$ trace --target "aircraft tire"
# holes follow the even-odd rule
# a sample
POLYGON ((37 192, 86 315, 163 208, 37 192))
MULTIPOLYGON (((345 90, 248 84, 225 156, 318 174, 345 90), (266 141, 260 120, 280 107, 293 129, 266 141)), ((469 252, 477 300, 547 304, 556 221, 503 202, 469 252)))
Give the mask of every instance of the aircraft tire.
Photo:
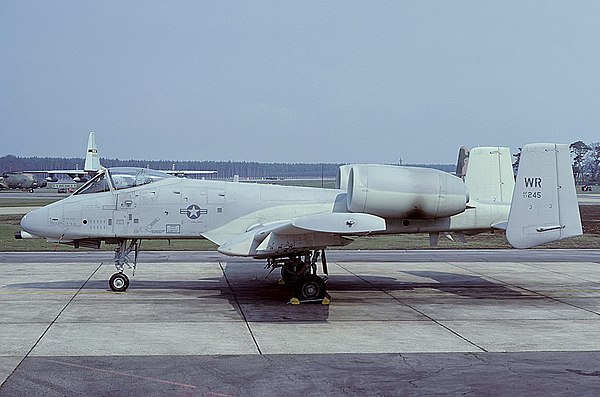
POLYGON ((110 277, 109 282, 109 286, 113 292, 125 292, 127 289, 129 285, 129 280, 127 276, 123 273, 115 273, 110 277))
POLYGON ((322 299, 325 297, 326 291, 325 281, 320 277, 314 274, 310 274, 301 278, 297 284, 296 293, 298 299, 303 300, 311 300, 322 299))

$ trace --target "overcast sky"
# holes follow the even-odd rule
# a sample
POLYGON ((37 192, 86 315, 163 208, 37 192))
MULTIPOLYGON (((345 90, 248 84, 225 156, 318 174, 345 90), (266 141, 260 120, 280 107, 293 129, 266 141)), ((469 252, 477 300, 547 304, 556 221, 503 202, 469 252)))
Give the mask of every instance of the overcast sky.
POLYGON ((600 142, 600 1, 343 1, 81 1, 0 1, 0 155, 83 157, 89 131, 94 131, 101 156, 124 159, 235 160, 278 162, 407 162, 455 163, 458 147, 491 145, 516 147, 529 142, 600 142))

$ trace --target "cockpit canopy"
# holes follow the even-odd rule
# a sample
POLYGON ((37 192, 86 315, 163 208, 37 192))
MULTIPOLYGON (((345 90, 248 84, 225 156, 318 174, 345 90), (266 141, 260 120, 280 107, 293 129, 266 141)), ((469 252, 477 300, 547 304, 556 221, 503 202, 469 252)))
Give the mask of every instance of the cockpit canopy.
POLYGON ((114 190, 119 190, 149 184, 167 178, 176 178, 173 176, 162 172, 144 168, 122 167, 116 167, 102 170, 92 179, 85 184, 73 194, 76 195, 103 192, 114 190))

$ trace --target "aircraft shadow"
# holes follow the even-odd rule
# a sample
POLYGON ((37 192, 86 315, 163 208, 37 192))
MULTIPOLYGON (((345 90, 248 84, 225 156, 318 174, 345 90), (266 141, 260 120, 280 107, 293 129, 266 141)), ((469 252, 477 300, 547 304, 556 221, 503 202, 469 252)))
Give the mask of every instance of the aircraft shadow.
MULTIPOLYGON (((278 274, 272 274, 267 277, 255 267, 242 263, 228 265, 225 269, 225 277, 201 278, 197 280, 143 280, 143 271, 136 277, 132 277, 130 289, 138 291, 172 291, 177 294, 177 298, 184 296, 195 300, 200 304, 207 299, 227 299, 231 307, 235 309, 238 317, 250 322, 292 322, 296 323, 328 321, 331 306, 319 304, 310 304, 292 305, 286 304, 294 294, 287 286, 277 284, 278 274)), ((366 316, 376 306, 385 305, 389 306, 388 311, 397 310, 392 315, 397 317, 401 315, 395 307, 401 308, 403 299, 419 299, 422 303, 431 300, 433 304, 441 302, 449 297, 437 295, 434 291, 440 291, 458 297, 472 299, 504 300, 509 299, 539 299, 539 297, 512 289, 502 284, 495 283, 478 276, 432 271, 404 271, 397 277, 366 275, 335 275, 329 278, 327 283, 328 291, 332 298, 332 305, 341 305, 352 310, 348 311, 349 315, 360 315, 361 310, 366 316), (409 294, 398 299, 397 305, 390 303, 391 295, 397 291, 415 291, 414 296, 409 294), (403 273, 432 280, 427 282, 401 281, 403 273), (366 292, 381 292, 380 299, 375 300, 360 296, 366 292)), ((109 291, 107 280, 70 280, 66 281, 34 282, 6 285, 7 289, 78 290, 83 287, 83 291, 109 291)), ((111 297, 115 299, 119 295, 125 299, 139 297, 132 294, 124 293, 111 297)))
POLYGON ((530 294, 524 293, 508 287, 503 284, 498 284, 478 276, 432 271, 404 271, 405 273, 420 277, 433 279, 437 283, 406 283, 412 289, 422 289, 426 288, 435 289, 462 297, 476 299, 488 299, 492 298, 503 299, 532 297, 530 294))

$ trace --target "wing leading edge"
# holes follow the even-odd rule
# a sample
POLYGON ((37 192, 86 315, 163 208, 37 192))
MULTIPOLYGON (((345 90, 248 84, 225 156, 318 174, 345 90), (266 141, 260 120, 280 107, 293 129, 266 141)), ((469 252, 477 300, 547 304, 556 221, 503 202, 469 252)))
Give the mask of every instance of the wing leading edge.
POLYGON ((342 246, 348 244, 352 241, 343 236, 362 235, 386 230, 386 224, 383 218, 373 215, 362 213, 325 213, 295 218, 290 220, 259 226, 229 240, 219 246, 218 251, 224 254, 235 256, 249 256, 257 258, 304 251, 315 247, 342 246))

